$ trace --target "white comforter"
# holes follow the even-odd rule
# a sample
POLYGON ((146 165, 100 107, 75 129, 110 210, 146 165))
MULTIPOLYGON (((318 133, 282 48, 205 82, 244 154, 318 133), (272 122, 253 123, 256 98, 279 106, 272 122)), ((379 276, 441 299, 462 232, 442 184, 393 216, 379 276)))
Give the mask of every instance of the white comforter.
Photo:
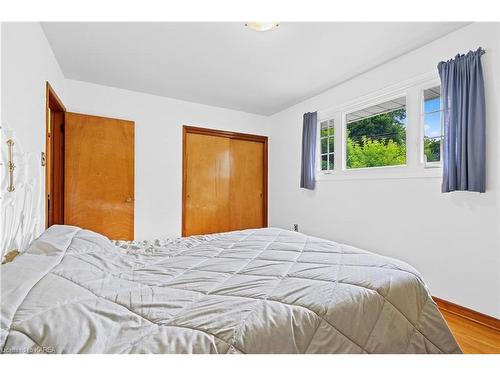
POLYGON ((53 226, 33 243, 29 250, 1 268, 1 328, 0 345, 4 352, 111 353, 456 353, 460 351, 418 272, 406 263, 333 242, 275 228, 249 230, 175 240, 137 243, 114 243, 96 233, 69 226, 53 226))

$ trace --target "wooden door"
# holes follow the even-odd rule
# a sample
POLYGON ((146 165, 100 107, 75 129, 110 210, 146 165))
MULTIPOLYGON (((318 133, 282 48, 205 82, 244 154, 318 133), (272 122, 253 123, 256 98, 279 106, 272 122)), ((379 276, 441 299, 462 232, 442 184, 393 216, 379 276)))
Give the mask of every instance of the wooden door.
POLYGON ((134 122, 122 120, 66 112, 65 121, 64 210, 64 223, 68 225, 74 225, 100 233, 112 239, 132 240, 134 235, 134 122))
POLYGON ((216 136, 189 133, 186 137, 185 172, 185 235, 191 235, 229 231, 229 202, 228 198, 230 185, 230 139, 216 136))
POLYGON ((182 232, 184 236, 222 232, 241 229, 267 227, 267 137, 221 131, 185 126, 183 138, 183 219, 182 232))
POLYGON ((231 174, 229 196, 229 226, 230 230, 236 230, 252 228, 259 228, 264 226, 264 219, 263 221, 264 209, 263 201, 264 193, 264 143, 252 141, 236 139, 231 139, 230 146, 231 174))

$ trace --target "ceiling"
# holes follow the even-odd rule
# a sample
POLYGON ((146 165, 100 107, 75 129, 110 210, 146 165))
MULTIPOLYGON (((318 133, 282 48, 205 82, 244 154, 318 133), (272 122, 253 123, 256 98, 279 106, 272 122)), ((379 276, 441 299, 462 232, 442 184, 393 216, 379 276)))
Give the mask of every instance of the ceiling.
POLYGON ((42 26, 66 78, 84 81, 210 105, 264 115, 275 113, 323 91, 374 67, 441 37, 465 25, 464 23, 283 23, 276 29, 265 32, 256 32, 239 23, 138 23, 90 22, 68 23, 44 22, 42 26))

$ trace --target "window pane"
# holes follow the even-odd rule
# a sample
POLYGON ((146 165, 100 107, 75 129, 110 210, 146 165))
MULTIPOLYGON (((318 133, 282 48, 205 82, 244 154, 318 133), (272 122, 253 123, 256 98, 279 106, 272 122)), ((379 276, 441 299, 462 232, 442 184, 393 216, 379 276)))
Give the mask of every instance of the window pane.
POLYGON ((328 155, 322 155, 321 158, 321 170, 328 170, 328 155))
POLYGON ((328 138, 322 138, 321 141, 321 153, 323 154, 328 152, 328 138))
POLYGON ((324 121, 320 123, 321 127, 321 133, 320 137, 324 137, 328 136, 328 121, 324 121))
POLYGON ((348 169, 353 168, 364 168, 397 165, 402 165, 406 164, 406 97, 399 98, 347 114, 346 118, 347 122, 346 166, 348 169))
POLYGON ((440 160, 441 141, 441 137, 437 137, 431 138, 425 137, 424 140, 424 149, 425 161, 428 162, 439 162, 440 160))
POLYGON ((433 88, 424 90, 424 158, 426 162, 439 162, 440 160, 442 134, 441 121, 441 114, 440 87, 438 86, 433 88))
POLYGON ((329 151, 327 152, 334 152, 334 137, 332 136, 333 137, 329 137, 329 151))
POLYGON ((424 133, 425 137, 434 137, 441 136, 441 112, 432 112, 434 113, 425 114, 424 117, 424 133))
POLYGON ((427 112, 432 112, 439 111, 441 106, 440 98, 438 96, 437 98, 426 100, 424 103, 424 112, 429 113, 427 112))
POLYGON ((334 119, 323 121, 320 124, 321 160, 321 170, 333 170, 333 155, 328 155, 334 152, 334 119))
POLYGON ((438 111, 441 109, 440 92, 440 86, 437 86, 432 88, 424 90, 424 112, 429 112, 438 111))

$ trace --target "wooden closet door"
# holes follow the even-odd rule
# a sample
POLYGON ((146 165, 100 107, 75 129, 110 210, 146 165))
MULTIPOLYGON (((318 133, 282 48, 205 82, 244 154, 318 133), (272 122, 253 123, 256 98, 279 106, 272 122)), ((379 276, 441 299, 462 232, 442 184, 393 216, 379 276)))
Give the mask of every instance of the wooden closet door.
POLYGON ((134 236, 134 122, 67 112, 65 118, 65 144, 64 223, 68 225, 74 225, 100 233, 112 239, 132 240, 134 236))
POLYGON ((247 134, 184 126, 183 131, 183 205, 182 232, 184 236, 221 232, 251 228, 258 228, 267 226, 267 137, 247 134))
POLYGON ((223 137, 190 133, 186 133, 185 137, 184 164, 184 226, 183 235, 187 236, 191 235, 223 232, 229 230, 229 199, 230 177, 230 139, 223 137))
POLYGON ((252 228, 259 228, 264 226, 264 147, 264 143, 245 140, 231 139, 230 143, 231 171, 229 208, 230 206, 230 230, 236 230, 252 228))

